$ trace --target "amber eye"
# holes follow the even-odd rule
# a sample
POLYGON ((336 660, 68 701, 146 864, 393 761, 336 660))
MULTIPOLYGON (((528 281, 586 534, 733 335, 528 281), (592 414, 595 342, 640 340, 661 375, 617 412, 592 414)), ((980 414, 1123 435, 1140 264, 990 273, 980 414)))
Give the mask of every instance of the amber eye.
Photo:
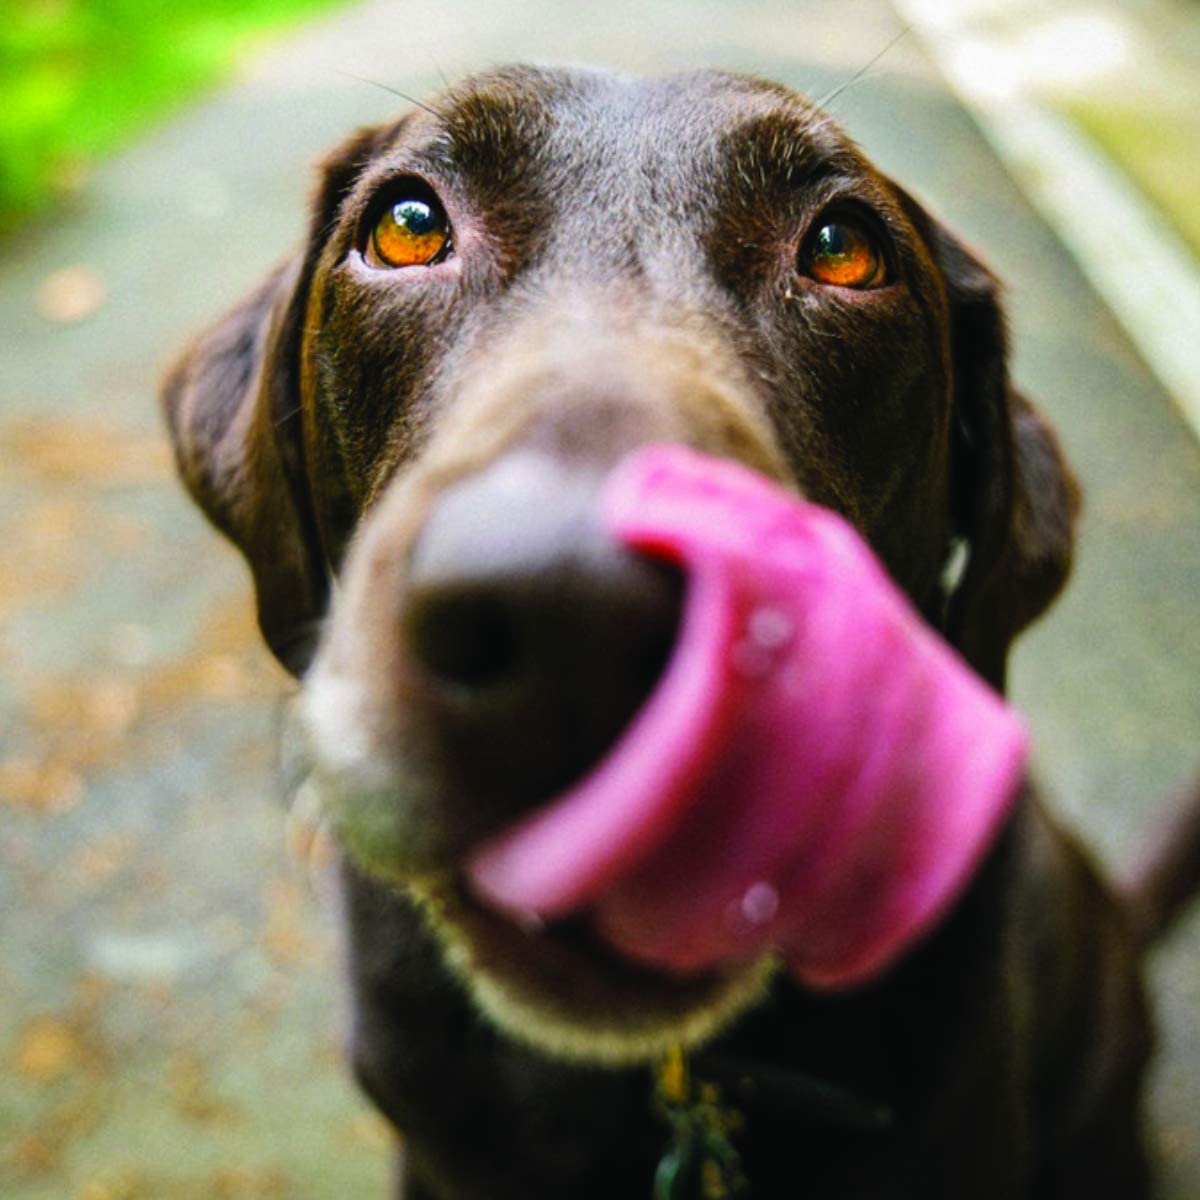
POLYGON ((435 200, 410 195, 392 203, 380 214, 371 232, 365 256, 372 266, 396 268, 429 265, 444 257, 450 246, 449 223, 445 213, 435 200))
POLYGON ((810 238, 801 256, 800 269, 815 281, 826 285, 860 289, 872 288, 886 282, 886 264, 875 239, 856 221, 844 218, 823 223, 810 238))

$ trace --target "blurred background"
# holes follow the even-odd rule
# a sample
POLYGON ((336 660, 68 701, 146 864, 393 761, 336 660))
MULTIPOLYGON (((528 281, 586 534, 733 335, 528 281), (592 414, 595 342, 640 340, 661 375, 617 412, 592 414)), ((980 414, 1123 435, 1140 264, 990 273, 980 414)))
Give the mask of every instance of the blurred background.
MULTIPOLYGON (((275 777, 275 737, 289 683, 259 645, 242 562, 206 526, 175 483, 155 404, 156 380, 175 349, 298 243, 314 158, 355 125, 391 117, 404 103, 365 79, 421 97, 471 69, 511 59, 602 64, 640 73, 710 65, 760 73, 822 97, 877 60, 833 101, 832 110, 876 159, 978 246, 1007 282, 1017 378, 1056 422, 1089 493, 1079 565, 1067 597, 1023 642, 1014 667, 1014 696, 1033 726, 1038 772, 1063 818, 1111 865, 1122 863, 1200 760, 1200 9, 1195 0, 934 3, 930 0, 616 0, 589 8, 546 0, 448 0, 436 7, 382 0, 2 0, 0 23, 0 1191, 7 1200, 383 1196, 388 1136, 345 1076, 332 905, 287 849, 286 815, 275 777)), ((1168 1200, 1200 1196, 1200 910, 1150 963, 1164 1038, 1153 1081, 1153 1138, 1168 1200)))

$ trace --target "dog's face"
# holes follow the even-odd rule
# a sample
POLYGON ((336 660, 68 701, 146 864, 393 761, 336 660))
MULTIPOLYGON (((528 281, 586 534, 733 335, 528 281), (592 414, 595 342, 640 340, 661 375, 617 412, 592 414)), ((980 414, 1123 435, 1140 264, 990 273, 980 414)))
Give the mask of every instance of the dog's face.
POLYGON ((254 572, 264 636, 284 664, 306 677, 304 710, 319 782, 341 841, 356 863, 418 892, 489 1012, 552 1047, 630 1056, 667 1037, 704 1033, 756 990, 760 964, 718 977, 665 979, 605 955, 579 927, 532 934, 481 908, 456 881, 463 855, 482 838, 575 781, 597 761, 643 701, 672 647, 680 581, 607 543, 593 515, 598 484, 623 455, 646 442, 676 442, 749 464, 852 520, 920 610, 997 686, 1011 637, 1049 603, 1067 573, 1075 492, 1052 435, 1006 381, 1003 323, 990 274, 806 100, 772 84, 711 72, 641 82, 597 73, 512 69, 477 77, 386 127, 361 132, 327 160, 306 250, 190 350, 166 384, 166 403, 184 477, 207 512, 242 547, 254 572), (969 563, 948 588, 943 574, 958 545, 969 563), (314 633, 329 616, 312 669, 314 633))

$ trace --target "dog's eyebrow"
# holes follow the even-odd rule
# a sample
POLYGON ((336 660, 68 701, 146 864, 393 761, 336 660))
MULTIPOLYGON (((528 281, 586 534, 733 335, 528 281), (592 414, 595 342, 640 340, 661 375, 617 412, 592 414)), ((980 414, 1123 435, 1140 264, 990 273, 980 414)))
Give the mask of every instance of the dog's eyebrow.
POLYGON ((440 108, 437 130, 424 152, 437 161, 467 169, 488 170, 501 163, 511 165, 515 161, 524 160, 546 129, 548 122, 544 107, 533 94, 515 94, 511 91, 481 91, 453 98, 455 103, 440 108))
POLYGON ((752 115, 726 132, 722 138, 722 147, 735 172, 753 186, 768 188, 801 186, 832 175, 856 176, 862 173, 862 159, 854 146, 822 111, 814 107, 752 115))

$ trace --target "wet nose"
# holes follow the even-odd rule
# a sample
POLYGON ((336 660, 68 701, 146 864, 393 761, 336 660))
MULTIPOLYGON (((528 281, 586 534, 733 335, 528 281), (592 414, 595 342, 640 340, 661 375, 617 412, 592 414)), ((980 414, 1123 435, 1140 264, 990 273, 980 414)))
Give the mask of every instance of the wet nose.
POLYGON ((413 550, 402 617, 404 645, 414 670, 408 718, 424 750, 423 757, 451 795, 473 801, 475 814, 490 823, 537 805, 584 775, 605 753, 651 693, 670 655, 681 613, 682 580, 674 569, 627 552, 603 531, 596 504, 603 471, 537 454, 514 452, 439 494, 413 550))

